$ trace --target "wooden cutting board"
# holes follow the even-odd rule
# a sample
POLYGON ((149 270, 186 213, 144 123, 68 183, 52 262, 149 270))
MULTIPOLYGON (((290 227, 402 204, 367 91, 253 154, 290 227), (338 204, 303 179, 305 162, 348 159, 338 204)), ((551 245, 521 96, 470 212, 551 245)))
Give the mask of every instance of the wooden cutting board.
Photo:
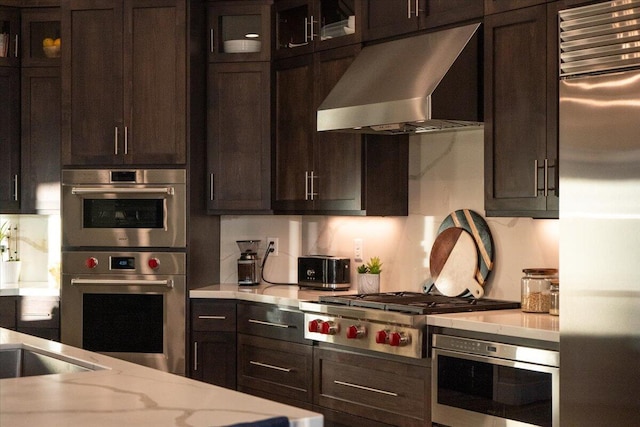
POLYGON ((476 244, 472 236, 462 228, 453 227, 445 230, 437 237, 433 245, 430 256, 430 271, 436 287, 441 294, 448 296, 460 296, 470 291, 475 298, 481 298, 484 294, 484 289, 476 279, 478 257, 476 244))

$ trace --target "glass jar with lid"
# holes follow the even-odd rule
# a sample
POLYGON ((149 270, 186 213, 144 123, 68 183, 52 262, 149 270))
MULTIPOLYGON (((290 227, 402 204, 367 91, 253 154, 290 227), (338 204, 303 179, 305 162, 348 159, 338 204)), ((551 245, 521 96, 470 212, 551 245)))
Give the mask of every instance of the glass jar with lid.
POLYGON ((558 275, 558 270, 553 268, 529 268, 523 270, 524 275, 521 280, 521 308, 523 312, 542 313, 549 313, 551 300, 550 289, 552 280, 557 279, 558 275))
POLYGON ((549 314, 557 316, 559 315, 559 300, 560 296, 559 291, 559 279, 552 279, 550 286, 550 301, 549 314))

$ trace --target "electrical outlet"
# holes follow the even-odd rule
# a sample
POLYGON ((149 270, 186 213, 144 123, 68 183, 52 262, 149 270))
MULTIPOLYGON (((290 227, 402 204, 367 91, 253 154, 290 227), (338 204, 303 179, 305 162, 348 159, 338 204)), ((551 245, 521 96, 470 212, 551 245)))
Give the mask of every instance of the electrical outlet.
POLYGON ((361 238, 357 238, 355 239, 354 240, 354 257, 355 261, 360 262, 362 261, 363 257, 363 239, 361 238))
POLYGON ((276 237, 267 237, 267 245, 269 245, 272 241, 273 243, 272 247, 273 251, 268 255, 273 256, 278 256, 279 252, 279 239, 276 237))

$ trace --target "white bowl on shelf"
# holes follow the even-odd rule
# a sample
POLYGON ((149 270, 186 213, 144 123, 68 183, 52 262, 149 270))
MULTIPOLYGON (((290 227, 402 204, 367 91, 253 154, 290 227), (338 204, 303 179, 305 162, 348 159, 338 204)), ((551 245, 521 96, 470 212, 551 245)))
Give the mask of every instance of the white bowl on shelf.
POLYGON ((261 48, 261 41, 257 40, 245 39, 239 39, 237 40, 228 40, 224 41, 223 45, 225 53, 247 53, 260 52, 261 48))
POLYGON ((49 58, 56 58, 60 56, 60 46, 54 46, 56 45, 52 46, 43 46, 43 50, 46 57, 49 58))

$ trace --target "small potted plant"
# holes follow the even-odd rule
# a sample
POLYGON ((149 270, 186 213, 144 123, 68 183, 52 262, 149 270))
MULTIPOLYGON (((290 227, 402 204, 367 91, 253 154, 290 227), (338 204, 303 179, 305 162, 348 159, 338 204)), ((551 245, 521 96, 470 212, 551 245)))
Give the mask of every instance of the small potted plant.
POLYGON ((380 276, 382 264, 379 257, 371 257, 368 263, 357 266, 358 279, 357 284, 359 294, 378 293, 380 290, 380 276))
POLYGON ((17 285, 19 278, 21 266, 17 250, 17 239, 16 239, 17 227, 13 227, 14 235, 13 237, 11 231, 12 230, 11 225, 6 221, 0 228, 0 239, 1 261, 0 282, 3 287, 10 287, 10 285, 17 285), (4 260, 4 253, 6 250, 9 254, 8 259, 4 260), (8 242, 6 248, 2 243, 5 239, 8 242), (15 240, 14 244, 12 249, 12 240, 15 240))

